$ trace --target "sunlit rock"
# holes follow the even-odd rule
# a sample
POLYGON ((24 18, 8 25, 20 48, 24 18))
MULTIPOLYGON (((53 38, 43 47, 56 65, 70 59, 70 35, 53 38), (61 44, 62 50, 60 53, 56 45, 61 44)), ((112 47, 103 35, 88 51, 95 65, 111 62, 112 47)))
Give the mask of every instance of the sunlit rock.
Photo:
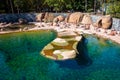
POLYGON ((83 18, 84 14, 79 12, 77 12, 70 14, 70 15, 68 19, 68 22, 71 23, 77 23, 81 22, 82 18, 83 18))
POLYGON ((60 60, 71 59, 76 57, 76 53, 75 50, 72 50, 62 49, 60 50, 56 50, 52 53, 54 54, 58 54, 62 56, 62 59, 60 60))
POLYGON ((64 35, 62 37, 62 35, 57 37, 57 38, 52 41, 52 42, 45 46, 41 52, 41 54, 48 58, 56 60, 63 60, 76 58, 76 55, 79 54, 78 49, 77 51, 77 46, 80 41, 82 40, 82 36, 79 35, 73 32, 70 32, 75 34, 76 35, 71 35, 69 31, 69 35, 67 31, 65 32, 61 33, 64 35), (67 33, 67 35, 65 34, 62 33, 67 33))
POLYGON ((96 27, 100 27, 104 29, 110 29, 112 25, 113 21, 112 23, 112 17, 109 15, 105 15, 107 16, 104 16, 98 19, 96 23, 94 23, 95 28, 96 27))
POLYGON ((58 35, 59 37, 66 36, 77 36, 77 34, 75 32, 71 31, 61 31, 63 32, 59 32, 58 35))
POLYGON ((64 17, 61 15, 58 16, 53 19, 53 22, 59 22, 57 21, 61 22, 64 21, 64 17))
POLYGON ((44 18, 45 14, 46 13, 41 13, 36 16, 36 21, 42 22, 44 18))
POLYGON ((64 39, 61 38, 57 38, 51 43, 58 46, 67 46, 68 44, 68 42, 64 39))

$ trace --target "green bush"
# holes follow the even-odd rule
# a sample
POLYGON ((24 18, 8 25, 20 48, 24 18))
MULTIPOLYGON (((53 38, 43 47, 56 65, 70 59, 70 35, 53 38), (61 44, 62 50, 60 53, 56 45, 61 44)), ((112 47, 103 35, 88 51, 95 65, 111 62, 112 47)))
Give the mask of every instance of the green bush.
POLYGON ((120 2, 119 1, 115 1, 117 2, 111 3, 109 4, 107 10, 107 14, 109 14, 113 16, 113 17, 120 18, 120 2))

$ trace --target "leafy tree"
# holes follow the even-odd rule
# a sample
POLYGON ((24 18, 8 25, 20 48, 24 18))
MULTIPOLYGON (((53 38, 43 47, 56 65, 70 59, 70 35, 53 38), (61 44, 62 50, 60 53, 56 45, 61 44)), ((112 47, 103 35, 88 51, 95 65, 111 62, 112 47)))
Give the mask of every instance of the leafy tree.
POLYGON ((23 0, 14 0, 14 4, 17 9, 17 12, 20 13, 20 9, 22 9, 24 7, 23 0))
POLYGON ((118 1, 113 2, 109 3, 107 11, 107 14, 111 14, 112 16, 120 18, 120 2, 118 1))

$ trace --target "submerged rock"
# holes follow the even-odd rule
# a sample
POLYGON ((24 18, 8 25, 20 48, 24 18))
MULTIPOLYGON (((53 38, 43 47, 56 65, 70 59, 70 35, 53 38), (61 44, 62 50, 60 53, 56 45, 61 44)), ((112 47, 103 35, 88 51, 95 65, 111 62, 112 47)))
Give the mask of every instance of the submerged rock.
MULTIPOLYGON (((68 59, 75 58, 76 57, 76 53, 75 50, 72 50, 63 49, 59 50, 56 50, 52 53, 57 55, 58 54, 62 56, 61 60, 62 59, 68 59)), ((58 59, 60 59, 59 57, 58 59)))
POLYGON ((77 53, 78 53, 77 49, 77 45, 80 40, 81 42, 82 36, 78 35, 79 34, 74 33, 75 35, 74 36, 70 34, 69 36, 68 34, 63 36, 59 36, 54 40, 46 46, 44 47, 41 53, 42 54, 46 57, 51 59, 58 60, 63 60, 76 58, 77 53))
POLYGON ((68 44, 68 42, 64 39, 61 38, 57 38, 51 43, 58 46, 67 46, 68 44))

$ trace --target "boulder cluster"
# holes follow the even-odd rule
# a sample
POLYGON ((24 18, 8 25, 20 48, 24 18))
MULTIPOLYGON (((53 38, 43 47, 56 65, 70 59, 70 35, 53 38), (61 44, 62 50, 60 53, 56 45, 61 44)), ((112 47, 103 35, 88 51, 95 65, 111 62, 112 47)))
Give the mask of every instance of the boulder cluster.
POLYGON ((87 28, 85 29, 89 29, 90 25, 92 24, 94 27, 106 29, 110 29, 112 25, 112 17, 109 15, 101 16, 94 24, 93 22, 90 15, 89 14, 85 14, 80 12, 68 13, 67 16, 60 15, 56 16, 52 13, 45 12, 47 13, 41 13, 36 16, 36 21, 41 22, 52 22, 52 25, 56 26, 58 22, 64 22, 62 21, 69 23, 78 24, 76 25, 82 24, 87 28))

